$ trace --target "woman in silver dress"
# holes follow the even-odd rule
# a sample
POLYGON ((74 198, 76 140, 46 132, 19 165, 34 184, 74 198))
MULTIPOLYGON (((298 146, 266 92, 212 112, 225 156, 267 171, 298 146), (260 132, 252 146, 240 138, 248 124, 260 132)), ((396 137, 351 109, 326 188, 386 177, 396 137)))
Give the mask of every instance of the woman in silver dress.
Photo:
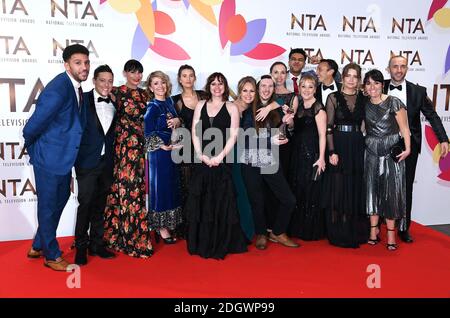
POLYGON ((410 132, 408 127, 406 107, 398 98, 382 94, 384 77, 379 70, 372 70, 366 73, 363 83, 366 93, 370 97, 365 106, 366 139, 365 168, 364 178, 366 187, 366 212, 370 216, 371 228, 368 244, 376 245, 380 240, 378 235, 380 231, 378 224, 380 216, 385 219, 387 228, 387 249, 393 251, 398 247, 395 241, 395 221, 401 230, 405 227, 406 203, 406 193, 405 164, 404 160, 410 153, 410 132), (404 150, 395 153, 391 150, 400 142, 402 136, 404 141, 404 150))

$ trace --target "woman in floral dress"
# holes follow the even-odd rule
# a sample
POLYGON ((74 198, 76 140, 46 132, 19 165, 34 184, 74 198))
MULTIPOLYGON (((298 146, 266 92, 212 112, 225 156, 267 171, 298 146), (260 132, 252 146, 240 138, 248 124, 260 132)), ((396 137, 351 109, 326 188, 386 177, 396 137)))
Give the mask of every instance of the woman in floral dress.
POLYGON ((147 213, 145 199, 144 131, 143 121, 149 97, 145 90, 138 87, 142 79, 143 67, 141 63, 135 60, 129 60, 124 67, 124 75, 127 81, 125 85, 113 88, 112 93, 116 99, 117 115, 118 121, 115 128, 114 159, 114 181, 107 199, 107 203, 105 211, 105 231, 104 238, 109 247, 134 257, 148 258, 153 255, 153 250, 150 237, 149 219, 147 213))

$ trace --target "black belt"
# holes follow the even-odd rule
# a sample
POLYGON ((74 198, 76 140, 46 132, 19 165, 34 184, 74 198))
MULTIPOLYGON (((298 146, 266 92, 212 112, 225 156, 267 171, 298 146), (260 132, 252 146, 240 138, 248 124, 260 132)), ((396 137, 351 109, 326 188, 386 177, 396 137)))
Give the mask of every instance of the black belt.
POLYGON ((336 128, 334 128, 338 131, 345 132, 358 132, 360 131, 360 127, 355 125, 336 125, 336 128))

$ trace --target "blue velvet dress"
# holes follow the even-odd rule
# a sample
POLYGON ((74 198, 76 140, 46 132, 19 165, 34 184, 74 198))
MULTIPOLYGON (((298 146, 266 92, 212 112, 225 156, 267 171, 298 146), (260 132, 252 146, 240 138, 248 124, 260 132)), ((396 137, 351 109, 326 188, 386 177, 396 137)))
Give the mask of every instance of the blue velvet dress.
POLYGON ((167 125, 167 115, 169 112, 174 119, 177 115, 172 99, 169 98, 163 101, 155 99, 149 102, 146 113, 144 116, 144 131, 146 140, 147 162, 146 176, 147 184, 147 208, 149 212, 150 224, 153 229, 167 228, 173 230, 182 222, 180 192, 179 173, 177 165, 172 161, 171 152, 161 149, 161 145, 169 145, 172 131, 167 125))

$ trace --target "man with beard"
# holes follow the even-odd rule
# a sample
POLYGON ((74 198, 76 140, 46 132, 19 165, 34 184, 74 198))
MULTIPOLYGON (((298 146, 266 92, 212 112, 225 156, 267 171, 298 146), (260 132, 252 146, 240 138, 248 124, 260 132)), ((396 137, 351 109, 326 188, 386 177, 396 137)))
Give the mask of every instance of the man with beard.
POLYGON ((411 214, 413 185, 418 157, 421 150, 421 144, 422 134, 420 116, 421 111, 429 122, 440 143, 442 158, 446 156, 449 150, 448 138, 440 118, 434 109, 432 102, 427 95, 426 88, 410 82, 405 79, 408 70, 407 59, 402 56, 391 56, 387 70, 391 76, 391 80, 386 80, 384 84, 384 90, 386 94, 397 97, 407 106, 408 121, 411 134, 411 153, 406 159, 406 194, 407 198, 406 203, 406 231, 399 231, 399 236, 401 240, 407 243, 412 243, 413 240, 409 232, 409 228, 411 221, 411 214))
POLYGON ((44 265, 56 271, 66 271, 69 263, 61 257, 61 252, 56 237, 56 232, 61 215, 70 195, 71 171, 78 153, 84 125, 84 121, 81 110, 83 105, 83 95, 81 83, 87 79, 90 67, 89 52, 85 46, 75 44, 65 48, 62 55, 64 62, 65 71, 51 80, 42 92, 37 101, 35 111, 23 129, 24 145, 28 152, 34 171, 38 202, 37 212, 38 220, 38 228, 31 248, 28 253, 29 258, 45 257, 44 265))

